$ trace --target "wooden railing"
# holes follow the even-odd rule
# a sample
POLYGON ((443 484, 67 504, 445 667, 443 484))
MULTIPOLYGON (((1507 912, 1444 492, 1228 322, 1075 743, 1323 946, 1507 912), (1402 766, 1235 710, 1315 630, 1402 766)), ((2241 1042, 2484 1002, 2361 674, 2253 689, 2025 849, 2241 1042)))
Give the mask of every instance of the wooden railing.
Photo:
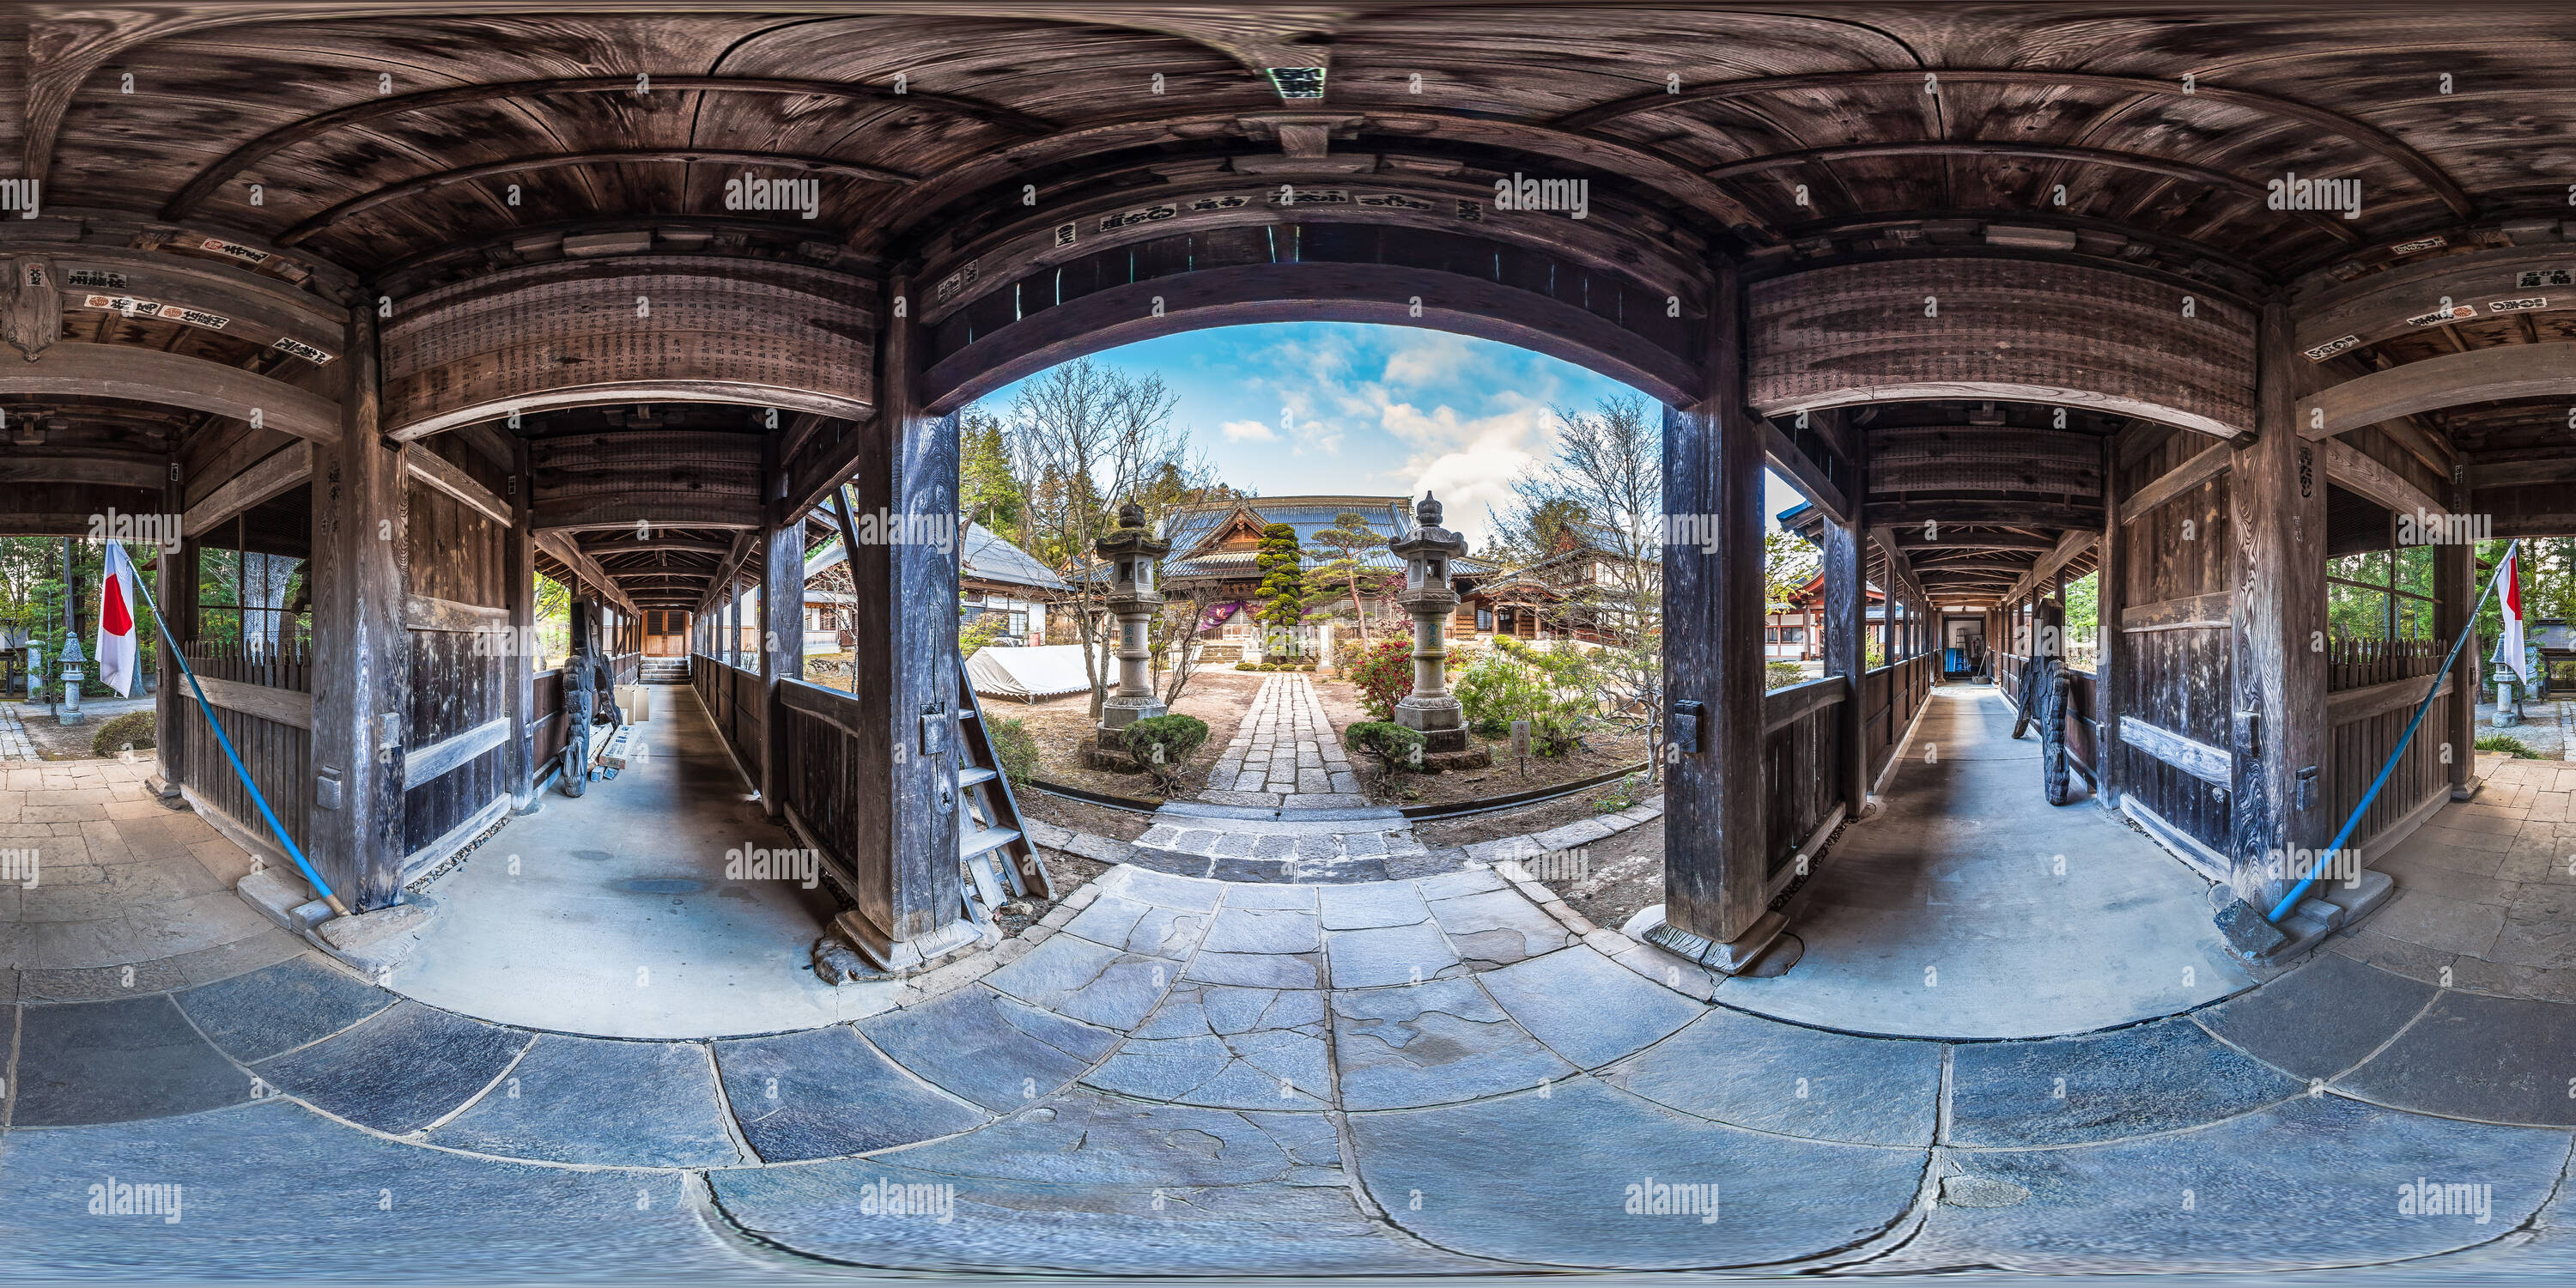
POLYGON ((691 683, 705 705, 710 719, 745 766, 757 765, 761 744, 763 713, 762 688, 764 681, 758 673, 741 670, 701 653, 692 667, 691 683))
MULTIPOLYGON (((2329 815, 2337 827, 2349 816, 2397 743, 2434 681, 2429 669, 2426 674, 2333 693, 2327 706, 2331 727, 2326 772, 2329 815)), ((2449 791, 2448 767, 2442 762, 2441 747, 2452 736, 2445 733, 2447 707, 2437 701, 2348 844, 2367 846, 2449 791)), ((2439 691, 2447 693, 2455 680, 2445 680, 2439 691)))
POLYGON ((612 674, 616 685, 633 685, 640 679, 642 654, 638 651, 617 655, 611 659, 612 674))
POLYGON ((2369 687, 2395 681, 2430 676, 2439 670, 2449 642, 2427 639, 2371 639, 2337 638, 2328 642, 2329 692, 2369 687))
POLYGON ((1802 684, 1771 691, 1765 695, 1764 727, 1765 833, 1766 877, 1777 876, 1816 833, 1842 799, 1843 781, 1838 709, 1849 697, 1851 688, 1843 676, 1831 675, 1802 684))
POLYGON ((855 880, 859 810, 854 753, 862 737, 862 715, 858 698, 803 681, 787 681, 781 687, 789 762, 780 789, 785 796, 782 803, 837 872, 847 880, 855 880))
POLYGON ((556 756, 561 752, 567 733, 561 722, 563 671, 557 668, 540 672, 534 676, 531 712, 532 764, 536 776, 541 779, 556 756))
MULTIPOLYGON (((184 647, 187 659, 244 767, 299 850, 308 843, 312 784, 310 658, 302 654, 244 651, 239 645, 196 641, 184 647)), ((232 824, 275 845, 278 840, 227 760, 213 730, 189 695, 179 720, 188 788, 204 804, 223 813, 232 824)))
POLYGON ((1929 693, 1936 663, 1934 655, 1924 654, 1867 672, 1862 681, 1863 733, 1867 769, 1873 781, 1898 752, 1898 744, 1929 693))

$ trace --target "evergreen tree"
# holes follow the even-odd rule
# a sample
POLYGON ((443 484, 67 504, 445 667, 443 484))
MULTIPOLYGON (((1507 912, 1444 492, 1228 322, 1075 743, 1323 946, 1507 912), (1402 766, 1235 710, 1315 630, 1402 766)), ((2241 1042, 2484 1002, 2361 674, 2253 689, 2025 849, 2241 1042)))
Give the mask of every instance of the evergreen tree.
POLYGON ((1255 561, 1262 578, 1256 593, 1262 605, 1254 619, 1267 628, 1267 637, 1291 643, 1286 651, 1294 653, 1293 630, 1304 618, 1306 592, 1302 564, 1302 551, 1292 525, 1276 523, 1265 526, 1255 561))
POLYGON ((1025 536, 1026 500, 1013 469, 1013 459, 999 419, 971 409, 963 419, 960 441, 960 504, 967 516, 1017 543, 1025 536))
POLYGON ((1390 575, 1384 570, 1362 562, 1365 551, 1386 548, 1390 539, 1377 533, 1363 514, 1344 511, 1336 516, 1334 526, 1317 532, 1314 538, 1328 560, 1313 570, 1309 577, 1323 596, 1337 583, 1348 593, 1362 648, 1368 644, 1368 604, 1384 593, 1390 575))

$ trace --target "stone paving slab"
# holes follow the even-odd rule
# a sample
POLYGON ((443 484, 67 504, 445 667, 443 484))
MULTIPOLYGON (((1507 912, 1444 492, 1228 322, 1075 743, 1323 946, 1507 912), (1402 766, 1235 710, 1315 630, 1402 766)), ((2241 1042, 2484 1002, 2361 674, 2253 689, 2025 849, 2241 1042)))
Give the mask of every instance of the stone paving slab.
POLYGON ((2385 1110, 2330 1095, 2296 1098, 2201 1130, 2080 1148, 1953 1155, 1952 1162, 1966 1173, 2008 1186, 1991 1207, 1940 1204, 1900 1255, 1871 1265, 1881 1273, 1987 1265, 2019 1270, 2136 1273, 2242 1272, 2391 1262, 2500 1238, 2545 1202, 2567 1157, 2568 1135, 2472 1124, 2385 1110), (2491 1217, 2411 1215, 2401 1209, 2399 1191, 2419 1181, 2490 1185, 2491 1217))
POLYGON ((2089 1143, 2198 1126, 2241 1114, 2302 1092, 2305 1085, 2221 1043, 2187 1019, 2173 1018, 2102 1034, 2034 1041, 1961 1044, 1954 1049, 1948 1141, 1966 1146, 2035 1146, 2089 1143))
POLYGON ((1181 962, 1111 948, 1069 933, 1052 937, 1016 961, 987 976, 986 983, 998 991, 1085 1022, 1120 1029, 1130 1028, 1139 1022, 1182 971, 1181 962))
POLYGON ((1332 931, 1327 937, 1326 949, 1332 981, 1336 988, 1357 989, 1417 984, 1427 980, 1469 974, 1469 970, 1448 940, 1427 918, 1422 921, 1410 924, 1332 931))
POLYGON ((445 1013, 405 999, 328 1042, 268 1058, 250 1067, 271 1084, 333 1115, 390 1135, 417 1132, 464 1105, 495 1082, 533 1041, 532 1033, 445 1013))
POLYGON ((735 1244, 710 1232, 678 1174, 558 1168, 474 1158, 365 1135, 281 1100, 187 1117, 68 1131, 13 1131, 0 1177, 0 1243, 13 1267, 78 1267, 83 1278, 241 1280, 311 1279, 338 1272, 433 1278, 447 1282, 560 1280, 570 1267, 598 1279, 705 1278, 758 1268, 735 1244), (109 1182, 180 1186, 177 1219, 158 1215, 100 1216, 88 1212, 88 1188, 109 1182))
POLYGON ((1342 1104, 1347 1110, 1405 1108, 1470 1100, 1564 1079, 1576 1072, 1573 1066, 1532 1039, 1469 977, 1390 988, 1335 992, 1332 1002, 1342 1104))
POLYGON ((926 1003, 859 1022, 857 1028, 885 1054, 920 1077, 998 1114, 1015 1111, 1069 1084, 1118 1044, 1118 1034, 1076 1022, 978 986, 963 989, 926 1003))
POLYGON ((1588 947, 1578 946, 1484 973, 1478 980, 1507 1013, 1536 1039, 1577 1066, 1592 1070, 1652 1045, 1702 1016, 1705 1008, 1690 999, 1646 981, 1588 947))
POLYGON ((2571 1097, 2571 1052, 2576 1052, 2576 1008, 2552 1003, 2449 992, 2436 999, 2426 1013, 2370 1062, 2335 1084, 2373 1102, 2426 1113, 2488 1122, 2553 1126, 2576 1125, 2576 1097, 2571 1097))
POLYGON ((1604 1082, 1682 1112, 1770 1133, 1846 1143, 1924 1146, 1932 1144, 1938 1116, 1943 1044, 1928 1041, 1855 1037, 1798 1026, 1718 1007, 1658 1044, 1599 1073, 1604 1082))
POLYGON ((1822 1255, 1880 1233, 1906 1216, 1921 1185, 1927 1153, 1808 1141, 1744 1131, 1673 1112, 1581 1076, 1550 1089, 1437 1109, 1350 1115, 1350 1130, 1369 1192, 1394 1223, 1438 1245, 1534 1265, 1651 1269, 1760 1266, 1822 1255), (1631 1186, 1641 1199, 1673 1185, 1717 1187, 1715 1219, 1691 1212, 1630 1213, 1631 1186), (1535 1157, 1529 1142, 1563 1142, 1535 1157))
POLYGON ((2305 965, 2259 988, 2196 1014, 2196 1021, 2219 1037, 2299 1079, 2332 1078, 2361 1062, 2421 1014, 2438 989, 2334 953, 2317 953, 2305 965))
POLYGON ((726 1098, 746 1141, 764 1162, 778 1162, 851 1155, 965 1131, 988 1120, 985 1114, 912 1079, 847 1026, 837 1025, 789 1035, 719 1041, 714 1047, 726 1098))
POLYGON ((199 1035, 168 996, 158 995, 113 1001, 19 1007, 12 1124, 17 1127, 47 1127, 132 1121, 190 1114, 249 1101, 253 1096, 252 1082, 199 1035))
POLYGON ((461 1114, 429 1134, 431 1143, 514 1158, 594 1165, 649 1167, 730 1166, 744 1161, 728 1135, 707 1047, 696 1043, 622 1041, 542 1034, 500 1084, 461 1114))
POLYGON ((309 955, 301 957, 222 982, 189 990, 177 999, 190 1018, 219 1047, 234 1059, 248 1064, 311 1043, 352 1026, 401 999, 309 955))
POLYGON ((724 1172, 709 1179, 726 1212, 753 1234, 787 1248, 858 1264, 921 1271, 967 1271, 1004 1264, 1025 1270, 1134 1275, 1402 1274, 1492 1270, 1494 1265, 1430 1248, 1389 1229, 1358 1206, 1346 1184, 1331 1123, 1318 1114, 1256 1114, 1176 1106, 1140 1106, 1089 1093, 1069 1093, 968 1136, 877 1159, 724 1172), (869 1185, 953 1185, 946 1214, 888 1219, 864 1210, 869 1185))

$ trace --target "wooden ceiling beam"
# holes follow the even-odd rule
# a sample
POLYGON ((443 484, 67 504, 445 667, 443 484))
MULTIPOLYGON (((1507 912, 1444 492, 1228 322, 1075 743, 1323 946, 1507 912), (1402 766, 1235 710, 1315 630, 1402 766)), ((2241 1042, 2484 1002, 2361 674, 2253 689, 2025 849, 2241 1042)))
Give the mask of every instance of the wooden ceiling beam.
POLYGON ((2478 209, 2469 194, 2436 163, 2394 135, 2362 121, 2301 102, 2233 88, 2183 80, 2032 69, 1941 68, 1840 71, 1751 78, 1683 88, 1675 94, 1657 90, 1564 114, 1548 123, 1557 128, 1584 133, 1630 114, 1759 95, 1889 87, 1903 87, 1921 95, 1928 74, 1947 84, 2103 90, 2125 95, 2192 98, 2288 119, 2339 134, 2403 168, 2432 190, 2457 217, 2472 218, 2478 209))
POLYGON ((337 223, 374 208, 437 189, 497 175, 523 173, 587 165, 666 163, 756 167, 839 174, 875 182, 903 184, 916 180, 911 174, 831 158, 720 149, 636 149, 595 151, 542 156, 486 163, 433 173, 371 191, 328 208, 300 222, 277 239, 280 246, 296 246, 337 223))

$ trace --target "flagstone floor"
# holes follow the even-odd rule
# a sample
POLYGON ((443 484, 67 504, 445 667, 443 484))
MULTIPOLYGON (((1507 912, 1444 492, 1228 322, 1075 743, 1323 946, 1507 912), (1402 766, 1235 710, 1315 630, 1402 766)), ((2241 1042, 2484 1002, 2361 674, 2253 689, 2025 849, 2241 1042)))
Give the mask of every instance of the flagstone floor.
POLYGON ((869 1268, 1135 1274, 1476 1274, 1574 1268, 1725 1268, 1747 1273, 2280 1271, 2418 1261, 2409 1271, 2548 1278, 2576 1272, 2565 1052, 2576 1048, 2576 1005, 2465 994, 2331 953, 2225 1003, 2104 1032, 2000 1043, 1861 1038, 1698 1001, 1674 958, 1562 919, 1506 870, 1322 887, 1218 882, 1116 867, 1002 951, 914 984, 897 1010, 793 1033, 710 1041, 616 1041, 488 1023, 403 998, 312 954, 174 991, 0 1009, 12 1056, 0 1144, 0 1273, 329 1278, 340 1268, 384 1279, 824 1276, 869 1268), (90 1214, 90 1185, 181 1185, 182 1218, 90 1214), (2400 1202, 2416 1181, 2472 1186, 2469 1211, 2400 1202))
POLYGON ((0 762, 19 761, 35 762, 39 759, 15 710, 15 703, 0 700, 0 762))

